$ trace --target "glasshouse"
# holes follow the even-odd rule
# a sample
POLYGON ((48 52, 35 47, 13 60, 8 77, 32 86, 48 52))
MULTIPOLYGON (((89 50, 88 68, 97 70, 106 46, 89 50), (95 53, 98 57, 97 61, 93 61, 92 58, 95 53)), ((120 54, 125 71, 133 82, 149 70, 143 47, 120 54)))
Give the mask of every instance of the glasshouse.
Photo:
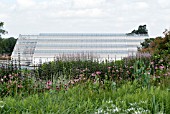
POLYGON ((52 61, 56 59, 71 59, 69 60, 76 59, 97 59, 102 61, 107 59, 108 60, 113 60, 117 59, 117 60, 127 56, 131 56, 135 54, 137 51, 137 47, 141 45, 139 44, 144 41, 144 39, 149 37, 146 35, 131 35, 125 34, 103 33, 41 33, 38 35, 19 35, 19 37, 13 51, 12 56, 11 56, 13 60, 20 60, 22 65, 23 64, 37 64, 41 62, 43 63, 45 62, 52 61))

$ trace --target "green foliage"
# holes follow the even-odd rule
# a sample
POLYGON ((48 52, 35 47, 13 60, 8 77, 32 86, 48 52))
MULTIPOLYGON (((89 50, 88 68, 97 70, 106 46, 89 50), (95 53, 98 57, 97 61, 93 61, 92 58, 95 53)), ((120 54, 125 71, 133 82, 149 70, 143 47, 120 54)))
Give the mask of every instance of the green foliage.
POLYGON ((87 83, 83 83, 79 85, 77 85, 72 88, 68 89, 68 91, 62 91, 56 92, 52 90, 52 91, 45 92, 43 93, 39 93, 25 97, 24 98, 19 96, 1 98, 0 101, 0 113, 53 113, 62 114, 60 113, 69 114, 77 114, 96 113, 100 114, 107 113, 147 113, 145 114, 152 113, 170 113, 170 97, 169 99, 170 93, 165 88, 163 89, 160 87, 151 86, 149 90, 141 85, 136 82, 138 81, 131 82, 127 82, 115 90, 109 89, 104 89, 103 87, 99 87, 97 92, 95 88, 94 89, 95 83, 94 83, 90 81, 85 82, 87 83))
POLYGON ((154 39, 146 39, 142 44, 141 42, 142 48, 138 51, 143 52, 147 52, 151 53, 153 57, 155 56, 159 56, 159 58, 156 58, 156 61, 163 60, 165 64, 166 63, 168 64, 170 61, 170 34, 166 34, 165 37, 161 38, 163 37, 158 37, 154 39))
POLYGON ((1 36, 3 34, 7 34, 7 30, 6 32, 3 28, 4 22, 0 22, 0 55, 5 54, 9 54, 10 56, 12 52, 16 42, 16 39, 12 37, 11 37, 7 39, 2 39, 1 36))
POLYGON ((146 27, 146 25, 140 25, 138 28, 138 30, 134 30, 130 33, 128 33, 129 35, 134 34, 144 34, 148 35, 148 31, 146 27))
POLYGON ((1 39, 1 34, 6 34, 8 32, 6 31, 3 29, 2 30, 4 23, 5 22, 0 22, 0 37, 1 39))
POLYGON ((11 37, 10 38, 4 39, 0 38, 0 54, 7 54, 11 55, 14 47, 16 43, 17 40, 15 38, 11 37))
POLYGON ((151 76, 150 78, 151 70, 150 66, 146 66, 144 62, 144 61, 137 60, 134 64, 134 72, 133 76, 135 76, 135 79, 139 80, 139 82, 141 82, 143 86, 148 87, 149 89, 150 85, 150 80, 151 76))
POLYGON ((155 39, 153 38, 148 38, 150 39, 145 39, 144 42, 141 43, 141 45, 142 47, 140 48, 144 49, 149 47, 151 42, 155 39))

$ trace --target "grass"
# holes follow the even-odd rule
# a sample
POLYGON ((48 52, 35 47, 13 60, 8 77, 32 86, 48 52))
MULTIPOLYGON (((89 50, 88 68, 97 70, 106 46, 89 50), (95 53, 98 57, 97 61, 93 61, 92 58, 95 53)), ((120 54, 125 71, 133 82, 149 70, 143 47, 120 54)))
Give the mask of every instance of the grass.
POLYGON ((128 82, 115 89, 107 86, 101 86, 96 90, 96 83, 89 81, 88 82, 79 84, 75 86, 68 89, 67 91, 63 90, 59 91, 51 90, 43 93, 35 94, 25 97, 17 96, 13 97, 9 96, 0 99, 1 103, 0 104, 0 113, 30 113, 34 114, 37 113, 44 114, 48 113, 69 114, 82 114, 97 113, 95 114, 102 113, 100 114, 107 113, 148 113, 170 113, 170 92, 167 88, 163 88, 160 86, 151 86, 149 90, 147 87, 143 87, 137 83, 137 81, 132 82, 128 82))

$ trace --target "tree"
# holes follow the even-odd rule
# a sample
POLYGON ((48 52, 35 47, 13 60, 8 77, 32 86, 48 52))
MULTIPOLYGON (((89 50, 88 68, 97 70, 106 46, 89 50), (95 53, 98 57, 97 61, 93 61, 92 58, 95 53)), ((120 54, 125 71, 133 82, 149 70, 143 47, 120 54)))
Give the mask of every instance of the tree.
POLYGON ((134 30, 130 33, 128 33, 128 35, 137 34, 144 34, 148 35, 148 31, 146 27, 146 25, 140 25, 138 28, 138 30, 134 30))
POLYGON ((17 39, 16 39, 12 37, 6 39, 2 39, 0 42, 0 54, 6 54, 11 55, 14 47, 16 43, 17 39))
POLYGON ((6 34, 8 32, 3 29, 4 22, 0 22, 0 53, 1 55, 6 54, 12 55, 11 54, 12 52, 16 42, 16 39, 12 37, 5 39, 1 38, 2 33, 3 34, 6 34))
POLYGON ((149 39, 145 39, 144 42, 141 43, 141 44, 142 47, 140 47, 144 49, 149 47, 151 42, 155 41, 154 40, 154 38, 147 38, 149 39))
POLYGON ((6 31, 3 29, 2 30, 4 23, 5 22, 0 22, 0 37, 1 39, 1 34, 6 34, 8 32, 6 31))

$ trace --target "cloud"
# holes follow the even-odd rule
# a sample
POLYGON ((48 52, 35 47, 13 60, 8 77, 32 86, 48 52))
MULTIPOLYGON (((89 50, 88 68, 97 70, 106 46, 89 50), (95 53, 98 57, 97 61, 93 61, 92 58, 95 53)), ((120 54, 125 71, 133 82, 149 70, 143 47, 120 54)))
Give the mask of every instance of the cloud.
POLYGON ((13 0, 12 4, 9 0, 2 0, 0 3, 0 19, 4 21, 9 34, 16 35, 25 33, 30 34, 28 33, 51 32, 73 32, 80 32, 78 31, 85 32, 121 32, 125 32, 130 31, 136 27, 141 24, 146 24, 152 28, 152 32, 155 33, 159 30, 163 28, 164 31, 165 26, 169 26, 170 21, 169 12, 170 0, 13 0))
POLYGON ((95 8, 93 9, 85 9, 81 10, 83 9, 74 10, 70 10, 56 11, 51 12, 48 14, 50 17, 57 18, 71 18, 69 19, 78 18, 100 18, 104 16, 102 15, 106 15, 101 9, 95 8))
POLYGON ((105 2, 105 0, 73 0, 73 7, 76 8, 94 8, 102 6, 105 2))
POLYGON ((168 0, 157 0, 157 2, 160 6, 161 8, 170 9, 170 1, 168 0))
POLYGON ((36 2, 33 0, 16 0, 16 1, 19 6, 19 7, 24 8, 35 7, 36 6, 36 2))

